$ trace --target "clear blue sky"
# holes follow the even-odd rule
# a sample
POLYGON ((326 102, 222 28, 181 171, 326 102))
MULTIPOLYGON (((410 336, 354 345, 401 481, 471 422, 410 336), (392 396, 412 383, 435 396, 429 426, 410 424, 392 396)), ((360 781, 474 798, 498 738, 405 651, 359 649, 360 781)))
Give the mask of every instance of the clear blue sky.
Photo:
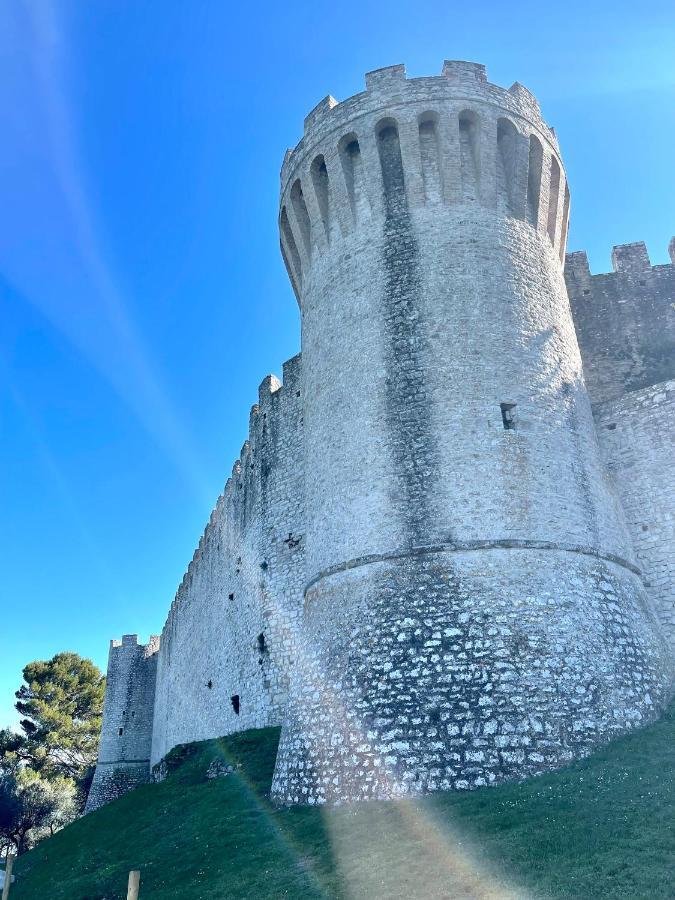
POLYGON ((594 271, 608 270, 611 244, 645 239, 654 263, 667 262, 666 244, 675 230, 675 15, 671 2, 468 3, 343 0, 341 4, 155 0, 10 0, 0 10, 0 538, 0 725, 13 721, 12 702, 24 663, 70 648, 105 666, 109 638, 126 632, 157 633, 209 513, 246 436, 248 414, 260 380, 299 350, 299 318, 278 251, 276 224, 279 168, 285 148, 299 140, 304 114, 327 93, 343 99, 362 89, 364 71, 404 61, 410 75, 438 74, 444 57, 484 62, 494 83, 522 82, 539 96, 547 120, 557 128, 572 188, 571 249, 587 248, 594 271))

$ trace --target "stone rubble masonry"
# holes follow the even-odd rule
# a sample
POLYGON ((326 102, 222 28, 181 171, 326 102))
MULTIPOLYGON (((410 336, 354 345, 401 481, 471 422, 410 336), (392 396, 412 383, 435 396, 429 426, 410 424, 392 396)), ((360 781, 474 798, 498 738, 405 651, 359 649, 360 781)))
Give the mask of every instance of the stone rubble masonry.
MULTIPOLYGON (((586 252, 567 253, 565 270, 567 286, 582 354, 586 383, 593 405, 616 400, 628 393, 663 382, 673 377, 675 353, 675 264, 652 266, 644 242, 614 246, 612 254, 613 272, 591 275, 586 252)), ((669 244, 670 259, 675 263, 675 237, 669 244)))
POLYGON ((548 771, 657 716, 672 691, 673 657, 665 642, 673 632, 673 386, 672 322, 675 266, 650 267, 642 244, 614 248, 615 274, 591 276, 583 253, 564 256, 571 200, 555 133, 544 123, 536 99, 518 83, 507 90, 489 83, 483 65, 446 60, 441 76, 407 79, 402 65, 367 74, 365 91, 341 103, 328 96, 306 116, 303 138, 283 160, 279 222, 282 253, 302 313, 302 353, 284 365, 283 384, 271 375, 263 381, 245 444, 171 607, 156 660, 156 684, 127 665, 109 684, 100 761, 91 806, 126 789, 122 781, 103 790, 106 767, 127 773, 118 735, 122 691, 144 682, 146 740, 138 781, 177 744, 255 727, 283 726, 272 791, 279 804, 336 802, 477 787, 548 771))
POLYGON ((645 576, 648 593, 652 599, 664 633, 675 651, 675 381, 671 380, 638 390, 594 407, 599 439, 608 471, 616 484, 626 516, 638 564, 645 576))

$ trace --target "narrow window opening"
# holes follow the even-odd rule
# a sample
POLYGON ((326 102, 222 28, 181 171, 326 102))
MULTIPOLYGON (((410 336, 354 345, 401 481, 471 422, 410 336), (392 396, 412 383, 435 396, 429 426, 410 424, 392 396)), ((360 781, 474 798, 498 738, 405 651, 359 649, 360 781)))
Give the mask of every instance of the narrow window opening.
POLYGON ((268 569, 268 565, 267 561, 263 560, 260 565, 260 568, 264 571, 266 571, 268 569))
POLYGON ((232 592, 228 594, 228 599, 231 601, 233 601, 235 597, 235 596, 234 592, 232 592))
POLYGON ((355 219, 362 206, 362 178, 360 146, 355 134, 344 136, 339 145, 339 155, 352 214, 355 219))
POLYGON ((478 117, 472 111, 466 110, 459 115, 459 125, 462 194, 465 199, 478 199, 480 174, 478 141, 478 117))
POLYGON ((283 206, 280 221, 281 231, 287 248, 290 255, 290 262, 287 258, 283 242, 282 243, 282 252, 289 272, 299 287, 302 277, 301 261, 285 207, 283 206))
POLYGON ((528 174, 528 182, 527 193, 528 209, 531 223, 536 227, 538 222, 543 154, 543 149, 539 140, 534 135, 530 135, 530 140, 528 174))
POLYGON ((555 157, 551 157, 551 164, 548 217, 548 233, 551 243, 555 245, 560 185, 560 167, 555 157))
POLYGON ((298 178, 292 186, 290 197, 293 208, 300 231, 301 237, 307 253, 309 256, 311 248, 311 234, 310 221, 306 205, 300 180, 298 178))
POLYGON ((508 209, 512 209, 513 205, 515 188, 517 131, 513 123, 509 119, 502 118, 498 120, 497 137, 498 152, 497 157, 497 182, 498 196, 508 209))
POLYGON ((516 421, 515 414, 516 404, 512 402, 502 402, 500 405, 502 420, 504 430, 515 430, 516 426, 516 421))
POLYGON ((437 123, 437 118, 434 112, 423 115, 419 123, 419 140, 421 163, 425 197, 426 202, 441 202, 441 179, 440 152, 437 123))
POLYGON ((319 154, 314 160, 311 166, 311 175, 312 183, 324 229, 327 239, 329 236, 329 182, 327 169, 324 156, 319 154))
POLYGON ((213 683, 211 679, 210 678, 206 685, 208 689, 212 689, 213 687, 213 683))
POLYGON ((260 633, 257 638, 257 648, 259 653, 262 654, 266 652, 267 648, 266 642, 265 638, 264 633, 260 633))
POLYGON ((124 729, 121 726, 118 730, 118 735, 120 736, 124 735, 123 734, 124 729))
POLYGON ((231 703, 235 714, 238 715, 240 714, 240 695, 233 695, 231 698, 231 703))
POLYGON ((565 184, 561 233, 560 246, 559 250, 561 262, 564 262, 567 239, 569 224, 570 193, 568 185, 565 184))
POLYGON ((378 147, 387 215, 395 218, 404 214, 406 201, 405 186, 405 180, 397 125, 393 119, 386 119, 377 126, 378 147))

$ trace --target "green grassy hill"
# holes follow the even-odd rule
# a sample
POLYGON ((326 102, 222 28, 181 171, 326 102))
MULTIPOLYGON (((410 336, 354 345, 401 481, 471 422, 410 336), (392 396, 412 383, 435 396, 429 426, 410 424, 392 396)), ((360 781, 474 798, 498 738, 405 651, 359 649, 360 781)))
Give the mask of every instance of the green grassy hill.
POLYGON ((141 900, 205 900, 209 898, 449 898, 630 898, 675 898, 675 703, 659 723, 622 739, 562 771, 518 784, 460 794, 435 794, 415 801, 359 804, 351 807, 274 810, 267 800, 279 731, 271 728, 179 748, 171 755, 171 774, 162 784, 143 787, 68 827, 19 860, 11 900, 114 900, 125 897, 128 869, 141 869, 141 900), (204 775, 213 759, 224 759, 235 768, 233 773, 210 781, 204 775))

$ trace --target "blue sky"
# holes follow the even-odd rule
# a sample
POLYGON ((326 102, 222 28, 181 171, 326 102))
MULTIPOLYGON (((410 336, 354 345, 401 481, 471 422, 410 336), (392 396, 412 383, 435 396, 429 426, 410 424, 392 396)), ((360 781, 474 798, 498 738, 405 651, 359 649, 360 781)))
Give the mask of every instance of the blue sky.
POLYGON ((607 271, 612 244, 645 239, 654 264, 668 262, 666 244, 675 231, 675 191, 672 162, 675 139, 675 18, 671 2, 518 3, 376 2, 239 4, 169 0, 10 0, 0 10, 0 557, 0 726, 13 720, 12 703, 24 663, 70 648, 105 666, 109 638, 130 632, 158 632, 197 540, 242 444, 259 381, 299 350, 299 315, 280 259, 276 229, 278 174, 284 151, 300 138, 304 114, 328 92, 341 100, 362 89, 365 71, 404 61, 411 76, 439 73, 444 57, 484 62, 491 81, 507 86, 517 79, 534 92, 559 136, 573 195, 569 249, 588 249, 593 271, 607 271))

